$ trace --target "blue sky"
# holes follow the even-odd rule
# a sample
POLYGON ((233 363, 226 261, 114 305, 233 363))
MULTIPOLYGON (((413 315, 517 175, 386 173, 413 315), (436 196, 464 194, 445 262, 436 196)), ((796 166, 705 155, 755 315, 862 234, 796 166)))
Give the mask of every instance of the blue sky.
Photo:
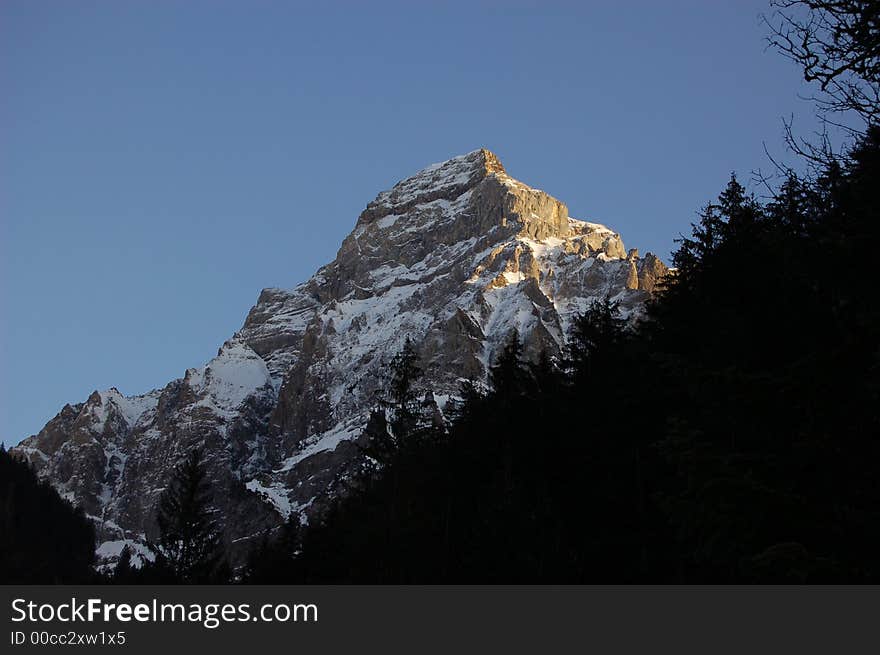
POLYGON ((806 131, 812 111, 796 68, 765 48, 759 14, 767 9, 764 1, 521 3, 322 3, 320 9, 290 2, 154 1, 56 2, 3 0, 0 7, 0 437, 9 445, 40 429, 66 402, 82 402, 92 390, 116 386, 125 394, 146 392, 205 362, 240 325, 263 287, 295 285, 331 259, 365 205, 381 190, 430 163, 485 146, 498 154, 510 174, 567 202, 573 216, 606 223, 621 233, 627 246, 667 256, 679 231, 686 231, 698 208, 719 192, 733 169, 745 180, 755 168, 770 169, 762 147, 784 156, 780 118, 792 114, 806 131))

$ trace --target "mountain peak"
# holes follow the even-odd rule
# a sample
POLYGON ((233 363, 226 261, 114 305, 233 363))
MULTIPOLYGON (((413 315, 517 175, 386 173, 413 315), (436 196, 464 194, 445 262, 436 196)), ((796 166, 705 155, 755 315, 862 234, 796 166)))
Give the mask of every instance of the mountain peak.
POLYGON ((412 186, 416 183, 424 183, 438 185, 443 185, 460 183, 466 179, 470 181, 477 181, 495 173, 506 174, 505 168, 498 157, 486 148, 481 148, 464 154, 427 166, 412 176, 398 183, 394 188, 412 186))
POLYGON ((487 174, 498 173, 506 173, 504 166, 498 157, 491 151, 485 148, 481 148, 464 156, 466 157, 477 154, 482 163, 487 174))
POLYGON ((116 390, 95 393, 84 403, 65 407, 52 421, 12 451, 29 460, 43 477, 95 519, 102 557, 124 542, 138 548, 156 536, 155 494, 166 486, 176 463, 194 447, 204 451, 216 489, 214 504, 226 536, 241 557, 248 540, 296 513, 307 520, 320 518, 345 486, 342 482, 362 465, 367 426, 376 401, 388 386, 388 361, 410 339, 424 374, 417 389, 442 423, 446 406, 458 396, 462 378, 482 382, 513 329, 521 338, 524 357, 531 361, 562 352, 573 319, 598 299, 611 298, 627 316, 636 316, 667 269, 655 257, 626 252, 618 234, 603 226, 570 218, 566 204, 509 176, 497 156, 483 148, 427 167, 378 195, 365 209, 333 260, 292 290, 264 289, 241 330, 221 347, 216 357, 148 395, 125 397, 116 390))
POLYGON ((507 175, 504 167, 497 156, 486 148, 481 148, 445 161, 429 165, 412 176, 397 183, 389 190, 381 192, 367 207, 361 215, 358 223, 363 224, 372 222, 390 214, 403 214, 415 206, 439 200, 453 200, 485 179, 494 174, 507 175))

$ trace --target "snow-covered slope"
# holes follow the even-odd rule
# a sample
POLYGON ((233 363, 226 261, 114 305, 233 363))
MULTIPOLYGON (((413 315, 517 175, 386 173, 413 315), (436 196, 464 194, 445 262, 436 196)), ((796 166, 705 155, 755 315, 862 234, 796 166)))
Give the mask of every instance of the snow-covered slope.
POLYGON ((365 209, 333 261, 295 289, 264 289, 243 326, 209 363, 145 396, 126 398, 114 389, 93 393, 85 403, 65 407, 39 434, 27 439, 16 449, 65 495, 85 508, 99 526, 100 552, 113 555, 126 540, 138 542, 156 530, 152 511, 173 467, 190 448, 201 447, 209 462, 216 487, 215 503, 224 521, 229 542, 239 544, 295 511, 307 519, 321 512, 361 455, 357 445, 371 407, 386 382, 388 362, 408 337, 416 343, 425 377, 439 408, 458 390, 461 378, 481 379, 511 330, 519 330, 528 357, 558 350, 572 318, 595 299, 612 296, 628 314, 636 315, 667 268, 654 256, 625 251, 619 235, 601 225, 572 219, 563 203, 508 176, 497 157, 484 149, 427 168, 378 195, 365 209))

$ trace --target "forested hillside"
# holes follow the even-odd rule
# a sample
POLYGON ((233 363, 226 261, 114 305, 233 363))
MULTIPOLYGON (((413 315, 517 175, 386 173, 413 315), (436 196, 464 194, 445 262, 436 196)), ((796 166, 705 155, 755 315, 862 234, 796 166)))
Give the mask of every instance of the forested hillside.
POLYGON ((748 196, 735 178, 701 214, 691 236, 682 239, 673 259, 678 270, 643 322, 627 330, 610 302, 597 303, 579 320, 570 339, 569 358, 528 367, 522 361, 516 334, 492 369, 490 390, 465 389, 458 418, 448 432, 418 417, 419 401, 399 389, 417 364, 399 357, 389 412, 376 413, 372 451, 379 473, 365 475, 322 525, 306 530, 301 553, 263 578, 302 582, 807 582, 876 581, 880 575, 880 493, 877 486, 880 337, 872 254, 877 251, 880 201, 880 130, 870 129, 843 165, 833 160, 813 182, 791 177, 766 204, 748 196), (392 415, 389 434, 383 419, 392 415))

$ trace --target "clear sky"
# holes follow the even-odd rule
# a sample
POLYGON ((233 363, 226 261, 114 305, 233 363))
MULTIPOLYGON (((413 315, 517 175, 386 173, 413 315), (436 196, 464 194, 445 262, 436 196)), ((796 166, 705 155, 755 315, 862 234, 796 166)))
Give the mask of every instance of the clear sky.
POLYGON ((428 164, 485 146, 498 154, 510 174, 567 202, 573 216, 605 223, 620 232, 627 246, 668 256, 674 238, 736 170, 745 181, 755 168, 769 168, 762 146, 784 155, 780 118, 792 114, 808 128, 812 111, 795 66, 765 48, 759 14, 767 9, 764 0, 724 0, 551 3, 321 3, 320 9, 290 2, 163 0, 56 1, 0 1, 0 438, 9 445, 38 430, 67 403, 82 402, 92 390, 116 386, 125 394, 146 392, 205 362, 240 325, 262 287, 295 285, 331 259, 365 205, 380 191, 428 164))

